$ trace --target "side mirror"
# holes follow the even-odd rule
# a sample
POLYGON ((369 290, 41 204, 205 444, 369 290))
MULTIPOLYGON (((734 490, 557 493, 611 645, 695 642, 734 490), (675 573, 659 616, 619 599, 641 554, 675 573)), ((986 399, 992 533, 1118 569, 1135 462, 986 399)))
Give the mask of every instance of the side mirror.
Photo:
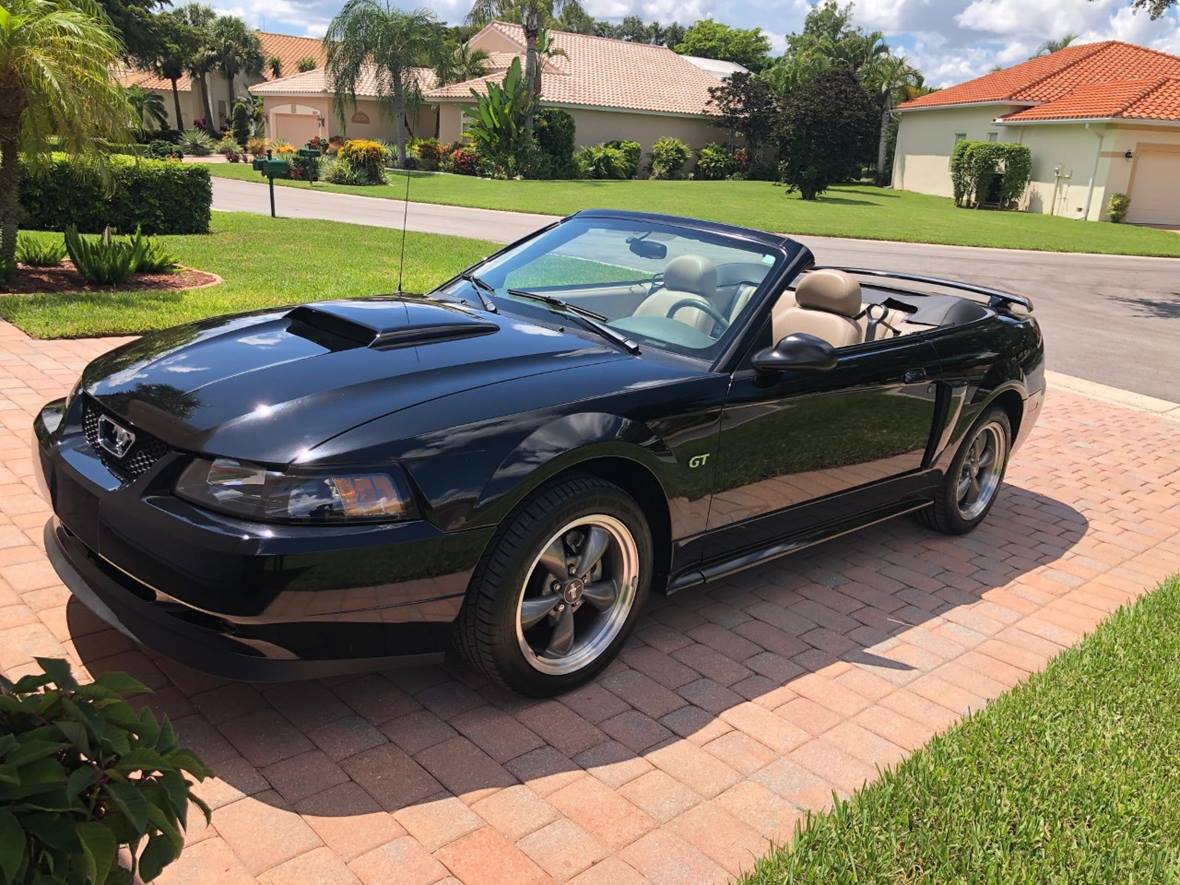
POLYGON ((754 355, 752 362, 755 369, 762 372, 778 372, 788 370, 826 370, 835 367, 837 363, 836 351, 830 343, 816 336, 805 333, 794 333, 783 338, 774 347, 761 350, 754 355))

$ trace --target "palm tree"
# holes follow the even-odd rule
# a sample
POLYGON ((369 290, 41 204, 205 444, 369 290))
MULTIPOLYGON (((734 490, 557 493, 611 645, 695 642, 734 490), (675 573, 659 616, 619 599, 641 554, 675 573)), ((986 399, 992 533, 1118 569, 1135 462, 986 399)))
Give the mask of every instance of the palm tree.
POLYGON ((165 109, 163 97, 157 92, 148 90, 138 85, 132 85, 126 89, 126 96, 137 123, 137 127, 140 132, 145 132, 152 128, 159 130, 165 128, 167 124, 167 114, 165 109))
POLYGON ((472 24, 483 24, 498 17, 519 22, 523 27, 526 45, 525 81, 529 84, 534 100, 530 105, 525 121, 527 132, 532 133, 535 110, 540 93, 540 77, 538 73, 538 55, 537 42, 542 29, 568 10, 573 14, 583 9, 580 0, 475 0, 466 20, 472 24))
POLYGON ((240 73, 255 75, 261 74, 264 59, 259 38, 241 19, 233 16, 220 16, 211 27, 211 49, 218 67, 227 80, 227 110, 231 108, 236 100, 235 77, 240 73))
POLYGON ((1065 48, 1070 45, 1076 40, 1078 35, 1070 33, 1068 33, 1059 38, 1048 40, 1041 45, 1032 58, 1051 54, 1065 48))
POLYGON ((364 74, 373 71, 381 98, 391 103, 395 119, 398 163, 404 168, 406 161, 407 106, 413 102, 418 89, 413 67, 429 56, 436 37, 437 22, 432 13, 422 10, 407 12, 394 6, 389 0, 348 0, 330 24, 325 37, 327 75, 334 92, 333 105, 342 121, 347 110, 356 107, 356 87, 364 74))
POLYGON ((542 28, 538 35, 536 43, 536 49, 539 62, 535 73, 536 77, 536 82, 530 90, 535 102, 542 95, 542 84, 541 80, 544 64, 556 58, 569 58, 565 50, 555 45, 552 40, 551 33, 548 28, 542 28))
POLYGON ((45 156, 50 147, 51 137, 56 136, 61 149, 73 154, 92 155, 97 136, 123 137, 131 124, 130 110, 124 93, 111 76, 121 56, 121 47, 105 14, 93 0, 6 0, 0 11, 0 269, 7 274, 15 265, 15 253, 20 212, 19 194, 20 155, 33 164, 45 156))
POLYGON ((313 70, 317 67, 317 60, 312 56, 305 56, 297 61, 297 71, 300 73, 307 72, 313 70))
POLYGON ((217 61, 211 46, 211 29, 218 16, 212 8, 200 3, 192 2, 175 11, 175 15, 191 30, 193 43, 192 50, 185 58, 185 68, 192 82, 196 87, 206 131, 211 135, 215 133, 208 81, 208 75, 214 70, 217 61))
POLYGON ((184 125, 178 86, 178 81, 185 72, 190 58, 198 49, 198 40, 196 32, 184 21, 183 17, 172 11, 156 15, 156 29, 159 38, 156 57, 152 61, 151 68, 162 78, 169 80, 172 90, 176 125, 176 129, 183 130, 184 125))
POLYGON ((282 77, 282 61, 278 56, 272 55, 266 60, 266 67, 270 74, 272 79, 277 79, 282 77))
POLYGON ((443 44, 440 56, 435 62, 434 70, 438 85, 442 86, 477 78, 487 73, 489 56, 487 52, 481 49, 471 49, 465 42, 457 45, 443 44))
POLYGON ((886 54, 869 65, 862 80, 869 89, 880 97, 882 112, 876 169, 876 176, 879 184, 883 184, 886 164, 889 134, 893 107, 897 102, 908 100, 910 88, 922 87, 922 75, 912 66, 904 55, 897 56, 886 54))

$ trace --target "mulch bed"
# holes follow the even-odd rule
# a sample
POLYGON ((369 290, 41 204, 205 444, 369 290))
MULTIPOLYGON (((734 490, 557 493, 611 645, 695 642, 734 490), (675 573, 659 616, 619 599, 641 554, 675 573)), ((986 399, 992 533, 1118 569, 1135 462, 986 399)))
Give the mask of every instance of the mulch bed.
POLYGON ((219 275, 189 268, 181 268, 173 273, 137 273, 123 283, 108 285, 100 285, 86 282, 67 258, 57 267, 42 268, 20 265, 10 281, 0 284, 0 295, 40 293, 55 294, 84 292, 89 293, 152 290, 184 290, 200 288, 221 283, 219 275))

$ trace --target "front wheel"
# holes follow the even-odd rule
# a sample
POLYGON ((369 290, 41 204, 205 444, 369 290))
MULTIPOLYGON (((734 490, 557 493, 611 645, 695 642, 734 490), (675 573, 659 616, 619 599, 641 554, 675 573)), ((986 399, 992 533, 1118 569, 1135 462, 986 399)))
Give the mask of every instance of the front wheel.
POLYGON ((638 616, 648 592, 652 567, 652 549, 649 527, 641 509, 627 493, 613 484, 590 476, 561 480, 536 492, 504 523, 476 572, 456 626, 456 642, 466 658, 493 679, 525 695, 544 697, 570 690, 596 675, 614 658, 638 616))
POLYGON ((1004 409, 993 406, 984 413, 968 434, 951 464, 935 498, 933 506, 922 511, 919 517, 929 526, 948 534, 966 534, 982 522, 994 503, 1004 476, 1011 450, 1011 423, 1004 409))

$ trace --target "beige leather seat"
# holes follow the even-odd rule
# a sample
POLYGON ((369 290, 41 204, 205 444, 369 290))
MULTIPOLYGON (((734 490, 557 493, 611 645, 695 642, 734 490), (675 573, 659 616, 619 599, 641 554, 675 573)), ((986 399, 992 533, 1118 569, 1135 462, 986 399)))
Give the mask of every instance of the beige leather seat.
MULTIPOLYGON (((668 312, 678 301, 703 301, 709 306, 716 293, 717 277, 715 265, 707 258, 697 255, 682 255, 670 261, 663 272, 664 288, 645 299, 635 311, 635 316, 668 316, 668 312)), ((672 318, 707 334, 713 334, 715 322, 708 314, 689 305, 684 305, 677 309, 672 318)))
POLYGON ((861 343, 864 339, 863 325, 856 320, 862 309, 860 284, 847 273, 835 270, 816 270, 806 274, 795 288, 793 305, 784 297, 776 303, 773 314, 773 329, 775 342, 793 333, 811 334, 829 342, 835 348, 861 343))

